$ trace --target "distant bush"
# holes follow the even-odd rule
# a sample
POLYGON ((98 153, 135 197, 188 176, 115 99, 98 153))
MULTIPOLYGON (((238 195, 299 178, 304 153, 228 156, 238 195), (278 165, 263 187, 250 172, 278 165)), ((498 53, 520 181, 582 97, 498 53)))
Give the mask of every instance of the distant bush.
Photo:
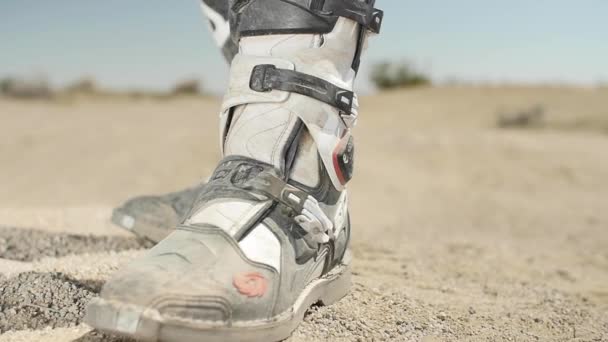
POLYGON ((197 95, 201 93, 201 85, 199 80, 188 80, 182 81, 176 84, 173 89, 171 93, 173 95, 197 95))
POLYGON ((512 111, 500 111, 497 116, 497 126, 500 128, 525 128, 538 127, 542 126, 545 114, 545 110, 543 106, 539 105, 534 106, 529 108, 512 111))
POLYGON ((21 79, 8 77, 0 80, 0 94, 9 97, 28 99, 48 98, 52 96, 52 90, 47 80, 44 78, 21 79))
POLYGON ((405 62, 397 63, 384 62, 375 65, 372 69, 371 76, 371 81, 380 89, 386 89, 401 88, 425 86, 429 85, 432 83, 429 77, 420 71, 416 70, 413 66, 405 62))
POLYGON ((75 95, 79 95, 109 97, 126 97, 134 99, 158 99, 163 100, 178 96, 195 96, 203 94, 202 83, 200 80, 194 79, 185 80, 177 83, 167 91, 162 91, 144 90, 136 89, 127 91, 123 90, 109 89, 99 87, 95 79, 90 77, 83 77, 61 88, 53 89, 50 83, 45 77, 20 77, 0 77, 0 96, 11 98, 26 99, 49 99, 58 100, 69 99, 75 95))
POLYGON ((98 89, 95 80, 91 78, 82 78, 69 85, 65 88, 65 92, 70 93, 91 94, 96 93, 98 89))
POLYGON ((14 85, 14 80, 10 78, 3 78, 1 79, 0 80, 0 96, 8 96, 8 94, 13 87, 14 85))

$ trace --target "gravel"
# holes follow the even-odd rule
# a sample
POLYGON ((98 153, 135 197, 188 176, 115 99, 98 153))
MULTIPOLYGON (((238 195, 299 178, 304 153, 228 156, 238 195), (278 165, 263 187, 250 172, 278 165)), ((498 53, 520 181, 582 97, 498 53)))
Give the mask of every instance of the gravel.
MULTIPOLYGON (((480 314, 473 310, 444 304, 432 303, 415 298, 400 290, 377 289, 364 285, 356 279, 351 293, 341 301, 329 307, 313 307, 306 316, 303 323, 289 340, 293 342, 308 341, 494 341, 569 341, 573 340, 590 341, 606 341, 608 337, 608 328, 603 312, 590 306, 584 298, 561 291, 547 289, 542 287, 520 288, 517 292, 522 297, 530 296, 538 299, 534 305, 521 306, 519 310, 511 310, 498 305, 480 314)), ((519 306, 511 304, 511 308, 519 306)))
POLYGON ((84 316, 86 304, 100 291, 102 283, 97 281, 77 281, 69 278, 59 273, 44 273, 28 272, 0 281, 0 333, 13 330, 40 329, 48 327, 71 327, 80 324, 84 316))
POLYGON ((94 330, 73 341, 74 342, 134 342, 135 340, 126 337, 109 335, 98 331, 94 330))
POLYGON ((45 257, 61 257, 69 255, 88 254, 99 252, 112 251, 116 252, 150 247, 150 243, 144 240, 128 237, 104 236, 82 235, 59 233, 53 233, 30 229, 25 229, 5 227, 0 227, 0 258, 19 261, 33 261, 41 259, 45 257))

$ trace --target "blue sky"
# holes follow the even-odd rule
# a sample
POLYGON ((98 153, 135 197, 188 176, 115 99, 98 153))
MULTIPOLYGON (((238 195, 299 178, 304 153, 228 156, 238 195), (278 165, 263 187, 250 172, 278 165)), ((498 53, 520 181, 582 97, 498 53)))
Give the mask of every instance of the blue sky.
MULTIPOLYGON (((441 81, 453 79, 475 81, 540 83, 553 81, 593 85, 599 82, 608 82, 608 0, 520 0, 500 1, 478 0, 378 0, 377 5, 386 11, 384 33, 371 42, 362 73, 365 74, 371 63, 385 59, 412 61, 441 81)), ((0 0, 0 76, 45 74, 57 84, 63 84, 86 75, 95 77, 105 87, 164 89, 170 87, 176 80, 193 77, 202 78, 207 88, 218 93, 225 87, 227 68, 211 39, 196 0, 115 0, 93 1, 71 0, 0 0)), ((370 89, 364 74, 359 85, 362 90, 370 89)))

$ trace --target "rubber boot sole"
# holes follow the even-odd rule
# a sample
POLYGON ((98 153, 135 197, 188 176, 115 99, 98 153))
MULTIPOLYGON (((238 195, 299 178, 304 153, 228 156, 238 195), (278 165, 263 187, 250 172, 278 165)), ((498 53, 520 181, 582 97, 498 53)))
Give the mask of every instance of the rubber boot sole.
POLYGON ((348 294, 351 284, 350 256, 346 255, 343 264, 337 266, 326 275, 310 283, 302 292, 292 307, 283 313, 268 320, 251 322, 233 322, 229 326, 224 322, 214 322, 179 319, 164 319, 156 309, 139 307, 132 305, 98 298, 93 300, 87 308, 85 322, 99 330, 135 338, 144 341, 172 341, 189 342, 210 341, 214 342, 267 341, 280 341, 289 337, 297 328, 302 321, 307 310, 315 304, 330 305, 338 301, 348 294))

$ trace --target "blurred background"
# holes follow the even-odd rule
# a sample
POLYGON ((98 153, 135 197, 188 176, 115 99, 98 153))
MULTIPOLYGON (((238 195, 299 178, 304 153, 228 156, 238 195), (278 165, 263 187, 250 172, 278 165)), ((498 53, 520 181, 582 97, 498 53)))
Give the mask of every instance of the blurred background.
MULTIPOLYGON (((407 63, 437 84, 465 83, 506 84, 563 84, 595 86, 608 82, 608 46, 601 43, 606 37, 606 16, 608 4, 600 0, 586 0, 575 3, 565 0, 531 2, 522 0, 497 3, 475 0, 461 2, 429 1, 400 1, 386 0, 378 3, 385 9, 387 17, 381 38, 374 40, 367 54, 365 67, 358 85, 363 92, 371 92, 374 88, 368 77, 371 65, 381 62, 407 63)), ((44 78, 54 87, 65 87, 84 78, 94 81, 98 87, 109 90, 131 90, 168 91, 179 81, 194 79, 201 81, 207 93, 221 94, 226 84, 227 68, 210 37, 196 1, 132 0, 128 1, 110 0, 100 3, 83 3, 73 0, 60 0, 44 4, 31 0, 5 0, 0 5, 0 38, 3 43, 0 59, 2 77, 44 78)))
MULTIPOLYGON (((497 1, 378 0, 376 5, 386 11, 383 33, 371 40, 356 88, 363 96, 357 140, 356 176, 351 188, 357 295, 347 300, 367 310, 339 307, 331 314, 337 319, 321 321, 329 330, 315 330, 314 338, 330 339, 329 331, 412 340, 435 335, 442 340, 486 339, 491 340, 608 340, 608 43, 608 1, 528 0, 497 1), (366 328, 345 329, 346 321, 364 321, 366 328)), ((218 110, 229 69, 211 38, 197 1, 154 0, 56 1, 2 0, 0 4, 0 188, 0 225, 75 234, 122 235, 107 222, 112 208, 130 197, 178 190, 206 179, 218 161, 218 110)))

